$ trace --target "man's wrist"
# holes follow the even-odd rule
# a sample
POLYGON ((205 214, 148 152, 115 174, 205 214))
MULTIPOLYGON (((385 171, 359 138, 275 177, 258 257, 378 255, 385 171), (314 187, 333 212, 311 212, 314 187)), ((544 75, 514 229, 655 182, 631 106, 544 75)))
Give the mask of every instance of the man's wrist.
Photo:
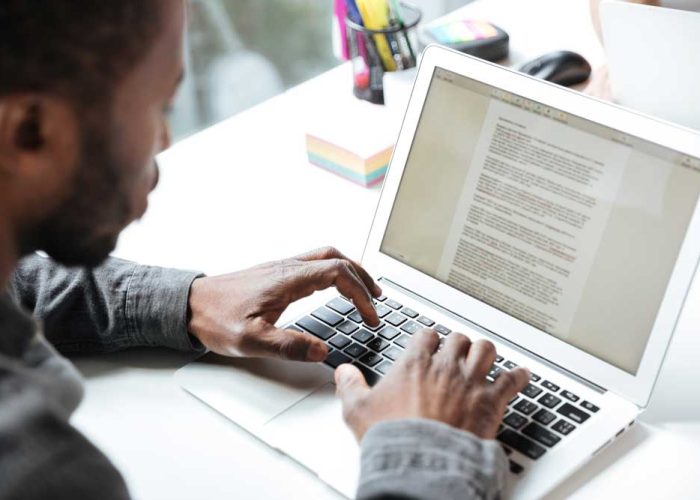
POLYGON ((185 322, 188 333, 194 337, 198 338, 193 320, 194 311, 193 304, 193 300, 196 300, 197 290, 204 276, 201 275, 194 278, 190 284, 188 293, 187 306, 185 322))

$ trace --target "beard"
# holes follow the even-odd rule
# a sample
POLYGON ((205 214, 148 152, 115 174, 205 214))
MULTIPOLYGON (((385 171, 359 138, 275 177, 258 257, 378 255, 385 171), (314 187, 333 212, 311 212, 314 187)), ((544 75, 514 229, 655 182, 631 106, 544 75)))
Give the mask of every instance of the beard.
POLYGON ((29 239, 34 242, 33 247, 45 251, 52 259, 66 266, 78 266, 95 267, 104 261, 115 248, 120 231, 131 221, 128 199, 121 172, 125 170, 110 140, 111 135, 101 127, 88 127, 83 128, 80 157, 68 195, 55 210, 32 230, 34 234, 29 239))

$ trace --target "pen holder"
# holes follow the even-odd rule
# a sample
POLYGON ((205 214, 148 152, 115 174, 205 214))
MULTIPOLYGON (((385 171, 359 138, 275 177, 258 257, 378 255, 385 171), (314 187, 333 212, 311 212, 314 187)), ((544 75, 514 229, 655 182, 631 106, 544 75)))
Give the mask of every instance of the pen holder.
POLYGON ((348 47, 353 70, 353 92, 356 97, 376 104, 384 104, 383 76, 385 72, 405 70, 416 66, 417 62, 416 57, 417 37, 415 28, 421 20, 422 14, 418 8, 405 3, 401 3, 401 20, 393 20, 385 29, 369 29, 347 17, 345 21, 347 29, 348 47))

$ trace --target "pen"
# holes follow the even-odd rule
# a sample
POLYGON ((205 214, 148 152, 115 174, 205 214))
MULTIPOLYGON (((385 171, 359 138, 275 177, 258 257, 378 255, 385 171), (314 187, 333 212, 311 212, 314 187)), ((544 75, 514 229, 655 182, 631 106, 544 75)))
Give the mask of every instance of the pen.
MULTIPOLYGON (((386 0, 357 0, 357 6, 364 21, 365 27, 372 30, 379 30, 384 29, 389 25, 388 14, 388 10, 386 0)), ((388 71, 394 71, 396 67, 387 38, 376 34, 372 36, 376 45, 377 51, 384 69, 388 71)))
POLYGON ((346 23, 347 11, 347 6, 345 0, 335 0, 334 8, 334 12, 338 26, 341 55, 343 59, 348 60, 349 58, 348 36, 346 23))
MULTIPOLYGON (((416 62, 416 57, 409 36, 405 27, 405 23, 401 12, 401 8, 399 0, 390 0, 390 14, 393 20, 400 26, 400 30, 403 36, 404 45, 410 55, 410 60, 403 65, 405 66, 415 66, 416 62)), ((402 51, 402 55, 406 52, 402 51)))
MULTIPOLYGON (((349 30, 348 32, 354 53, 359 53, 361 57, 353 59, 353 65, 355 66, 354 73, 356 76, 356 84, 360 87, 368 87, 370 79, 370 62, 366 47, 364 34, 355 30, 349 30)), ((360 26, 364 26, 364 24, 358 8, 354 0, 344 0, 346 5, 347 15, 351 21, 360 26)))
POLYGON ((402 26, 405 24, 401 15, 400 8, 398 0, 390 0, 390 6, 391 4, 390 11, 391 13, 393 18, 402 26))

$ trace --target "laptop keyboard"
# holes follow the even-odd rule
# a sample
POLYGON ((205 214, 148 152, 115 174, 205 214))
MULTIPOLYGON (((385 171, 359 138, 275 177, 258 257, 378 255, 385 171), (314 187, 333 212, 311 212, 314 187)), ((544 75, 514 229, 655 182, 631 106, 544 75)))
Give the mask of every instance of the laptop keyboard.
MULTIPOLYGON (((311 333, 325 342, 330 350, 325 363, 333 368, 345 363, 351 363, 361 371, 370 385, 376 384, 402 355, 412 335, 422 328, 431 327, 440 334, 440 347, 453 331, 414 310, 382 295, 374 303, 381 324, 375 328, 365 324, 353 304, 341 297, 336 298, 286 328, 311 333)), ((587 421, 600 408, 532 372, 530 383, 515 397, 510 401, 497 435, 507 455, 512 455, 512 449, 533 460, 537 460, 587 421)), ((487 376, 487 380, 493 381, 505 370, 510 370, 518 365, 498 354, 496 360, 487 376)), ((510 457, 510 471, 517 475, 523 471, 523 467, 510 457)))

